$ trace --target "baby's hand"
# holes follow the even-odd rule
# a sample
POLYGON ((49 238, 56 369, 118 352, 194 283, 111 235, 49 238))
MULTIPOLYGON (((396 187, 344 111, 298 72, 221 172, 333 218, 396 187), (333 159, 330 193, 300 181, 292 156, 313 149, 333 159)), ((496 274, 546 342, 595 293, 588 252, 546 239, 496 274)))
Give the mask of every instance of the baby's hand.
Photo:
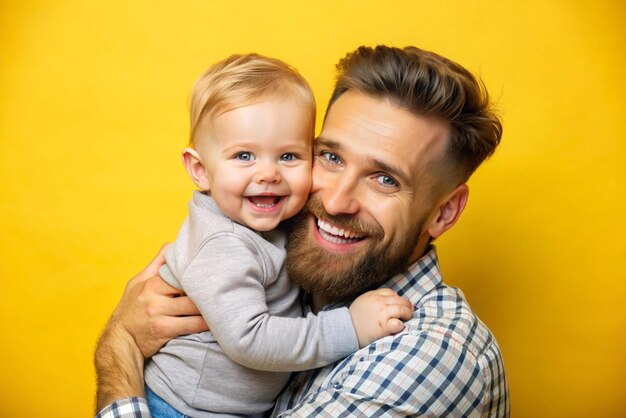
POLYGON ((413 316, 413 307, 410 301, 397 295, 393 290, 386 288, 380 288, 363 294, 354 300, 349 309, 353 324, 355 328, 359 343, 361 348, 371 343, 376 340, 392 334, 398 333, 404 329, 404 325, 401 319, 408 320, 413 316))

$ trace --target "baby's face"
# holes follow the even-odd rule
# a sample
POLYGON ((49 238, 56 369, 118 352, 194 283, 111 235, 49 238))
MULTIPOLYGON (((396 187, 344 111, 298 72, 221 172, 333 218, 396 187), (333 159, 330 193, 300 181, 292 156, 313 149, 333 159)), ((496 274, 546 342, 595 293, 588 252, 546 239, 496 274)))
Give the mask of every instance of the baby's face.
POLYGON ((308 197, 311 185, 312 143, 314 124, 310 110, 297 99, 271 96, 257 103, 237 108, 218 115, 198 134, 197 149, 206 167, 210 188, 210 194, 224 213, 235 221, 257 231, 271 231, 283 220, 293 216, 303 207, 308 197))

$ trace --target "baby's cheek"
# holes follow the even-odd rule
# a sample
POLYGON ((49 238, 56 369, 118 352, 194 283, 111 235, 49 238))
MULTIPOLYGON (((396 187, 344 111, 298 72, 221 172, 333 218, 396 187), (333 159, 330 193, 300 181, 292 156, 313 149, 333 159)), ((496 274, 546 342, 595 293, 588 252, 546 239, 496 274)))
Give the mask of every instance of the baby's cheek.
POLYGON ((312 185, 310 181, 302 185, 298 192, 298 203, 303 206, 306 202, 311 192, 311 187, 312 185))
POLYGON ((295 192, 292 188, 292 193, 289 199, 290 201, 288 207, 287 213, 285 213, 285 219, 289 218, 296 215, 305 205, 309 195, 309 188, 302 188, 295 192))
POLYGON ((310 193, 312 184, 312 180, 311 171, 307 169, 308 170, 300 170, 298 174, 292 179, 291 186, 292 195, 298 199, 306 201, 310 193))

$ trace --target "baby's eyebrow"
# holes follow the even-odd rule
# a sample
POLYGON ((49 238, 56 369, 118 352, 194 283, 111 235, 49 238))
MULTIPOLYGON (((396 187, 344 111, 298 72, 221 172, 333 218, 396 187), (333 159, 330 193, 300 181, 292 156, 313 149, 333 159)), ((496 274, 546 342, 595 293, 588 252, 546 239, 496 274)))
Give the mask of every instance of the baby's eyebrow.
POLYGON ((237 150, 244 149, 250 149, 254 147, 257 143, 253 141, 249 141, 251 142, 239 142, 224 148, 224 151, 230 151, 228 150, 239 149, 237 150))

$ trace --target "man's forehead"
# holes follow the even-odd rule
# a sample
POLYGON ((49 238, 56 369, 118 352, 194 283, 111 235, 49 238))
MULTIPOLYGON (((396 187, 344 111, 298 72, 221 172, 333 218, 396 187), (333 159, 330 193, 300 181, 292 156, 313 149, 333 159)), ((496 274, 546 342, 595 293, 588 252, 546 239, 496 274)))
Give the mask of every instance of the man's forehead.
POLYGON ((368 157, 381 159, 387 163, 398 164, 398 160, 407 164, 439 162, 445 153, 448 131, 448 126, 442 121, 434 117, 415 114, 386 99, 381 99, 354 92, 346 92, 329 109, 319 140, 336 149, 349 149, 368 157))

